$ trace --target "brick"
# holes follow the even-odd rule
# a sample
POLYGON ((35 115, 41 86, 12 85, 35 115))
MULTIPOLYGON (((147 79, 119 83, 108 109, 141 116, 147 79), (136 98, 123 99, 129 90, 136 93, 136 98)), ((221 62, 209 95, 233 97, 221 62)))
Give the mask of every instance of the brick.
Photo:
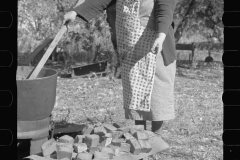
POLYGON ((118 131, 122 131, 123 133, 124 134, 129 132, 130 130, 130 128, 128 127, 120 127, 122 128, 117 128, 118 131))
POLYGON ((95 151, 94 156, 94 158, 103 159, 109 159, 109 154, 108 154, 104 152, 95 151))
POLYGON ((101 135, 99 135, 99 143, 102 143, 105 139, 105 137, 101 135))
POLYGON ((139 131, 144 131, 144 125, 132 125, 131 128, 132 129, 139 131))
POLYGON ((120 153, 121 152, 125 152, 129 153, 131 148, 130 144, 126 143, 121 143, 120 147, 119 148, 120 153))
POLYGON ((137 130, 132 128, 130 130, 130 134, 132 135, 137 132, 137 130))
POLYGON ((113 136, 113 134, 111 133, 106 133, 104 136, 108 138, 112 138, 113 136))
POLYGON ((109 145, 110 143, 111 145, 112 139, 113 138, 106 138, 102 143, 101 141, 100 147, 105 147, 109 145))
POLYGON ((133 138, 134 137, 138 140, 148 140, 149 138, 148 134, 146 132, 142 131, 137 131, 133 134, 133 138))
POLYGON ((135 155, 137 155, 141 153, 141 147, 137 139, 133 138, 130 139, 126 141, 128 142, 126 143, 130 144, 130 152, 135 155))
POLYGON ((113 126, 117 128, 125 127, 124 126, 124 125, 119 123, 113 123, 113 126))
POLYGON ((107 134, 107 132, 103 126, 99 126, 99 127, 94 128, 94 134, 99 135, 99 139, 100 137, 99 142, 100 144, 103 140, 104 142, 105 137, 104 139, 106 132, 107 134))
POLYGON ((114 152, 112 148, 108 147, 104 147, 101 149, 102 150, 100 151, 108 154, 110 159, 112 159, 115 153, 114 152))
POLYGON ((92 160, 109 160, 109 158, 95 158, 92 160))
POLYGON ((117 130, 117 128, 110 124, 104 123, 103 126, 106 130, 108 132, 113 132, 117 130))
POLYGON ((73 147, 75 152, 78 153, 82 152, 87 151, 87 145, 84 143, 74 143, 73 147))
POLYGON ((113 149, 110 147, 103 147, 101 150, 101 152, 110 153, 114 153, 113 149))
POLYGON ((120 151, 120 147, 115 146, 111 146, 111 147, 113 150, 115 154, 115 156, 119 155, 120 151))
POLYGON ((64 143, 68 143, 73 144, 74 143, 74 139, 70 136, 66 135, 63 136, 58 139, 58 142, 64 143))
POLYGON ((89 153, 78 153, 75 159, 76 160, 92 160, 93 154, 89 153))
POLYGON ((100 147, 91 147, 92 148, 88 149, 88 152, 92 154, 94 154, 96 150, 97 151, 100 151, 100 147))
POLYGON ((72 152, 72 157, 73 159, 76 158, 76 157, 78 153, 74 152, 72 152))
POLYGON ((148 140, 138 140, 139 143, 141 147, 141 152, 144 153, 149 153, 152 149, 152 148, 148 140))
POLYGON ((127 141, 123 138, 119 138, 117 139, 111 140, 114 142, 120 143, 125 142, 127 141))
POLYGON ((64 157, 66 158, 59 159, 62 160, 71 160, 71 159, 64 157))
POLYGON ((77 135, 75 138, 74 143, 84 143, 84 140, 86 135, 77 135))
POLYGON ((115 146, 111 144, 107 147, 113 148, 111 149, 114 151, 118 148, 120 147, 116 146, 115 146))
POLYGON ((55 138, 54 140, 53 138, 49 140, 42 145, 41 148, 43 155, 44 156, 48 156, 52 154, 52 153, 56 151, 56 143, 55 138))
POLYGON ((121 143, 126 142, 126 140, 122 138, 118 139, 116 139, 112 140, 112 145, 117 146, 119 146, 120 148, 121 143))
POLYGON ((72 144, 68 143, 60 143, 58 142, 56 146, 57 150, 57 159, 69 158, 70 160, 72 157, 72 153, 73 149, 72 144))
POLYGON ((129 133, 125 133, 124 136, 126 140, 128 140, 132 138, 135 138, 129 133))
POLYGON ((92 127, 87 127, 83 129, 82 132, 83 135, 89 135, 94 133, 94 128, 92 127))
POLYGON ((95 127, 94 130, 94 134, 100 133, 105 134, 107 133, 106 129, 102 126, 97 126, 99 127, 95 127))
POLYGON ((120 147, 121 146, 121 142, 115 142, 113 140, 111 144, 114 146, 120 147))
POLYGON ((114 139, 117 139, 122 138, 123 134, 123 132, 121 131, 114 131, 112 135, 113 140, 114 139))
POLYGON ((99 139, 100 139, 99 135, 93 134, 91 135, 86 135, 85 140, 85 142, 89 148, 92 147, 97 147, 97 146, 99 143, 99 139))

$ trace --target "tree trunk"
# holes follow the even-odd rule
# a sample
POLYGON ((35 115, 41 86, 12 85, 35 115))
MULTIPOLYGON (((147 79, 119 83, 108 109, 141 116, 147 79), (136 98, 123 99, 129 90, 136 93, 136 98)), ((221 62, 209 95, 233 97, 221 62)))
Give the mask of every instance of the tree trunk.
POLYGON ((92 63, 95 63, 97 58, 100 54, 100 46, 101 48, 100 44, 97 44, 96 47, 94 54, 94 56, 92 60, 92 63))
POLYGON ((182 20, 177 27, 177 28, 174 35, 175 37, 175 42, 178 43, 178 42, 182 36, 183 34, 184 28, 186 27, 189 20, 189 17, 188 17, 192 12, 195 8, 196 0, 191 0, 190 4, 189 5, 188 9, 182 20))

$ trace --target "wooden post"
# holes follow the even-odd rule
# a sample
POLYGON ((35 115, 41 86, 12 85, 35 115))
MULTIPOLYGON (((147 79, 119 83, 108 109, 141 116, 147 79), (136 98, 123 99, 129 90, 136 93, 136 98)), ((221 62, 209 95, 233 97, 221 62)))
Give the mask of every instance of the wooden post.
POLYGON ((195 46, 193 42, 192 45, 192 64, 193 62, 194 54, 195 50, 195 46))

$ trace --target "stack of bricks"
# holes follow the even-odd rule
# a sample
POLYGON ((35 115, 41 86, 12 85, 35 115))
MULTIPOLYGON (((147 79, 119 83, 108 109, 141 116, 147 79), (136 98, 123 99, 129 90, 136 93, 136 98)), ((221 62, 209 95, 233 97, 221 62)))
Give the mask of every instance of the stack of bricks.
POLYGON ((74 160, 98 160, 111 159, 119 155, 126 153, 131 153, 135 155, 142 153, 149 153, 152 148, 149 142, 149 137, 147 133, 144 129, 144 125, 136 125, 128 127, 121 127, 117 128, 110 124, 105 123, 94 127, 88 127, 82 130, 81 135, 78 135, 74 138, 70 136, 66 135, 62 136, 56 141, 53 139, 51 139, 42 145, 43 156, 48 157, 52 154, 56 152, 58 159, 63 159, 63 158, 71 160, 74 158, 74 160), (60 144, 66 144, 61 146, 62 147, 67 145, 68 149, 64 149, 58 150, 60 148, 56 147, 60 144))

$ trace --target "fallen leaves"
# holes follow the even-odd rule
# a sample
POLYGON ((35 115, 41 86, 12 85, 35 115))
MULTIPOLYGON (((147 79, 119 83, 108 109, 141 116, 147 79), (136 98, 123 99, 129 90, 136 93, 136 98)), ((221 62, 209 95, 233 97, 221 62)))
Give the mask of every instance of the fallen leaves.
MULTIPOLYGON (((223 88, 223 68, 213 69, 194 69, 178 68, 175 84, 175 107, 176 117, 174 120, 166 121, 162 128, 162 137, 173 147, 168 150, 150 157, 148 159, 167 159, 171 160, 184 159, 209 159, 213 160, 218 159, 222 159, 222 142, 221 137, 223 125, 223 116, 222 99, 221 99, 223 88)), ((66 79, 58 78, 57 95, 59 97, 58 104, 53 111, 53 119, 56 121, 64 120, 68 123, 87 123, 87 118, 95 118, 99 121, 111 121, 123 123, 125 125, 132 125, 133 121, 124 119, 124 116, 121 80, 109 81, 108 77, 102 77, 89 80, 86 78, 66 79)), ((149 125, 146 128, 151 129, 149 125)))

